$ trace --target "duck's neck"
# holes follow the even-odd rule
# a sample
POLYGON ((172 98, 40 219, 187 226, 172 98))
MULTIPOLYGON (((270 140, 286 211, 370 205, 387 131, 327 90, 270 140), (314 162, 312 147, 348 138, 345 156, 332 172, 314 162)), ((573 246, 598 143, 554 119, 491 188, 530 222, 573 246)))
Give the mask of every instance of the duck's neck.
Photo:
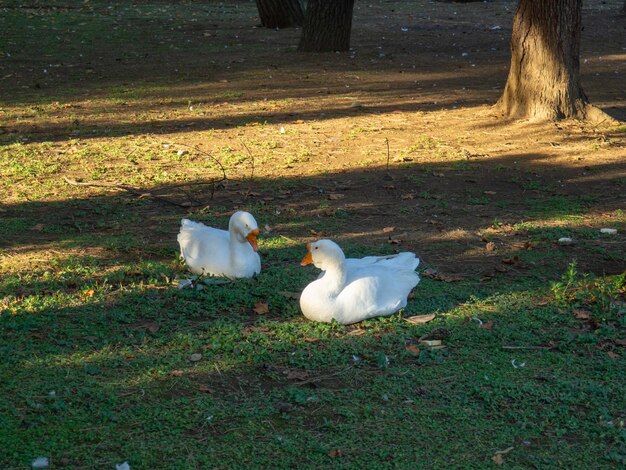
POLYGON ((338 295, 343 289, 345 285, 347 275, 344 260, 338 260, 327 266, 323 279, 327 287, 329 295, 333 297, 338 295))
POLYGON ((243 242, 240 240, 236 234, 231 232, 229 242, 231 262, 234 264, 239 260, 243 259, 249 251, 249 245, 247 241, 243 242))

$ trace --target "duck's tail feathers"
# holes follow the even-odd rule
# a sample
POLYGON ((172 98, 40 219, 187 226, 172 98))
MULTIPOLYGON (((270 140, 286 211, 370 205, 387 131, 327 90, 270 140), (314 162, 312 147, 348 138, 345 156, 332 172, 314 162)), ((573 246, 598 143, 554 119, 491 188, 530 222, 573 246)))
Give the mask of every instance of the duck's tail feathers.
POLYGON ((373 263, 378 264, 383 266, 396 267, 406 269, 415 270, 419 266, 420 260, 414 253, 410 252, 403 252, 392 255, 376 257, 370 257, 373 259, 373 263))

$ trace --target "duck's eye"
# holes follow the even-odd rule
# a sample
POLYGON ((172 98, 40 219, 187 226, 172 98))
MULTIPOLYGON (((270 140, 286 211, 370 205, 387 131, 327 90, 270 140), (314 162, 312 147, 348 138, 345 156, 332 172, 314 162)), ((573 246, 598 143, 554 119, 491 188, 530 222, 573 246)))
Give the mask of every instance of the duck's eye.
POLYGON ((317 248, 319 247, 314 247, 315 250, 319 249, 317 248))

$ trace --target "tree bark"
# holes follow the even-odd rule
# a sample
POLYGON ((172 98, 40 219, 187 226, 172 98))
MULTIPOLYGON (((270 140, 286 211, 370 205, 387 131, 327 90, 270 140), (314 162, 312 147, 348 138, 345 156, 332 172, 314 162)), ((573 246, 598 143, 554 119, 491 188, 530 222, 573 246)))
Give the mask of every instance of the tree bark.
POLYGON ((520 0, 514 19, 511 43, 511 63, 508 77, 503 94, 496 105, 504 115, 517 118, 529 117, 550 120, 570 118, 597 120, 611 119, 597 108, 590 105, 580 83, 580 68, 579 64, 582 0, 520 0))
POLYGON ((350 44, 350 38, 354 0, 309 0, 308 2, 302 34, 299 46, 299 51, 310 52, 348 51, 350 44))
POLYGON ((294 26, 302 26, 304 22, 304 14, 300 0, 256 0, 256 3, 262 26, 269 28, 284 28, 294 26))

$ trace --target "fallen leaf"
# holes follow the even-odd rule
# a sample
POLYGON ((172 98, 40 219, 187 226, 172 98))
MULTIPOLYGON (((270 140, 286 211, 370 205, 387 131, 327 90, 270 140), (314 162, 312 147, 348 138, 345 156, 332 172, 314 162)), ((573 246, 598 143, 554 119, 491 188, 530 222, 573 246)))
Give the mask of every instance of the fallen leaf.
POLYGON ((267 314, 269 311, 269 307, 267 303, 261 302, 256 302, 254 305, 253 311, 259 315, 267 314))
POLYGON ((388 243, 394 245, 400 245, 402 242, 402 240, 398 239, 392 239, 391 236, 388 240, 388 243))
POLYGON ((170 373, 171 376, 179 377, 184 375, 184 371, 182 370, 172 370, 170 373))
POLYGON ((84 293, 85 296, 91 298, 94 296, 95 291, 92 289, 88 290, 85 290, 84 293))
POLYGON ((347 335, 352 336, 359 336, 365 334, 365 330, 359 329, 355 329, 348 332, 347 335))
POLYGON ((143 321, 144 322, 140 322, 134 323, 129 325, 129 327, 134 328, 144 328, 150 332, 152 333, 156 333, 160 328, 160 326, 156 323, 155 322, 143 321))
POLYGON ((496 250, 496 246, 494 242, 487 242, 485 246, 485 250, 489 252, 492 252, 496 250))
POLYGON ((422 276, 446 282, 455 282, 463 280, 465 276, 458 274, 446 274, 440 273, 436 270, 432 268, 427 268, 421 272, 422 276))
POLYGON ((415 194, 413 193, 409 193, 401 195, 401 199, 404 200, 411 200, 415 199, 415 194))
POLYGON ((437 272, 435 269, 431 268, 427 268, 423 270, 421 274, 425 277, 435 278, 436 274, 437 276, 437 272))
POLYGON ((610 358, 615 359, 620 358, 620 355, 611 351, 607 352, 607 354, 610 358))
POLYGON ((498 194, 494 191, 484 191, 483 193, 486 195, 495 195, 498 194))
POLYGON ((488 330, 492 330, 494 325, 494 322, 492 321, 486 321, 488 322, 484 322, 478 326, 480 328, 488 330))
POLYGON ((339 449, 334 449, 328 452, 328 456, 332 458, 337 458, 342 456, 342 451, 339 449))
POLYGON ((382 230, 383 233, 387 233, 392 232, 395 230, 395 227, 389 226, 391 227, 384 227, 382 230))
POLYGON ((288 368, 282 371, 282 372, 286 377, 287 379, 294 380, 298 380, 300 381, 305 380, 309 378, 309 373, 306 371, 298 369, 288 368))
POLYGON ((621 346, 626 346, 626 339, 618 339, 614 340, 614 343, 621 346))
POLYGON ((443 177, 445 176, 444 173, 438 172, 433 172, 432 175, 436 177, 443 177))
POLYGON ((39 223, 35 225, 30 229, 33 231, 37 231, 41 232, 43 230, 44 226, 44 224, 39 223))
POLYGON ((293 408, 291 404, 287 403, 281 403, 278 407, 278 411, 282 413, 289 413, 293 408))
POLYGON ((201 384, 198 388, 199 391, 205 393, 211 393, 211 390, 207 385, 201 384))
POLYGON ((434 319, 435 318, 435 314, 427 314, 425 315, 417 315, 409 317, 404 318, 404 320, 412 324, 421 324, 426 323, 434 319))
POLYGON ((428 347, 437 347, 442 346, 442 340, 438 339, 420 339, 419 342, 421 344, 428 347))
POLYGON ((587 320, 591 318, 591 316, 589 312, 582 309, 576 308, 571 312, 574 314, 575 318, 580 319, 587 320))
POLYGON ((504 461, 502 454, 497 453, 499 454, 496 454, 491 458, 493 462, 497 465, 501 465, 505 462, 504 461))
POLYGON ((450 283, 451 282, 456 282, 460 281, 464 279, 464 275, 454 274, 443 274, 439 273, 436 278, 437 279, 446 282, 450 283))
POLYGON ((385 184, 387 185, 383 185, 383 189, 395 189, 395 185, 391 184, 385 184))
POLYGON ((341 199, 345 197, 345 195, 340 193, 331 193, 329 194, 328 195, 328 199, 331 200, 337 200, 341 199))
POLYGON ((412 344, 410 344, 405 347, 407 351, 417 355, 420 354, 420 349, 416 346, 412 344))

